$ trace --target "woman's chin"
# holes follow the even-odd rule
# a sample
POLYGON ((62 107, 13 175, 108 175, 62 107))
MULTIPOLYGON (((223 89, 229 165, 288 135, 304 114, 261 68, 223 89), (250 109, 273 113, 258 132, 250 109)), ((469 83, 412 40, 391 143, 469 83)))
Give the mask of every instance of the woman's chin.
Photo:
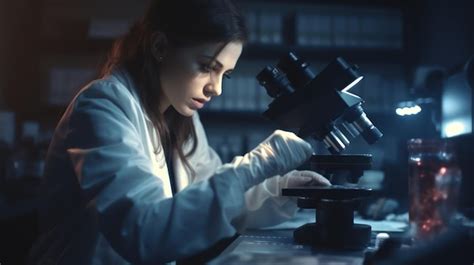
POLYGON ((184 116, 189 117, 193 116, 194 114, 197 110, 190 108, 186 106, 184 106, 180 108, 175 108, 178 113, 184 116))

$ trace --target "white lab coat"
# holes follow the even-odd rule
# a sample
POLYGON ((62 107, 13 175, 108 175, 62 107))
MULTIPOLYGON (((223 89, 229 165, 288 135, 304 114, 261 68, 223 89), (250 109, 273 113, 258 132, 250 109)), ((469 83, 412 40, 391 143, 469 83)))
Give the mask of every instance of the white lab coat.
MULTIPOLYGON (((44 178, 45 207, 40 211, 40 222, 43 232, 31 251, 30 260, 32 264, 92 264, 96 265, 115 264, 158 264, 189 256, 207 248, 222 238, 230 237, 238 231, 250 226, 254 227, 277 224, 293 216, 297 208, 294 200, 286 197, 278 197, 279 190, 287 184, 286 177, 276 177, 269 179, 245 192, 238 176, 211 177, 221 162, 215 151, 209 147, 204 130, 198 116, 193 116, 198 142, 196 152, 188 159, 197 174, 197 179, 192 179, 175 153, 173 161, 174 171, 179 192, 172 196, 168 171, 162 151, 155 155, 153 145, 159 143, 157 132, 141 106, 132 80, 123 69, 117 69, 111 76, 94 81, 80 91, 69 106, 56 129, 48 154, 44 178)), ((187 142, 184 149, 190 148, 192 142, 187 142)))

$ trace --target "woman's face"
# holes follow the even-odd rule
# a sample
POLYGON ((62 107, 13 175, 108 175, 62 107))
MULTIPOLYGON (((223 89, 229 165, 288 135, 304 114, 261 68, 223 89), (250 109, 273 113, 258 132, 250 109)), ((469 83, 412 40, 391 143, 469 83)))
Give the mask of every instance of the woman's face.
POLYGON ((161 68, 160 79, 163 96, 160 100, 162 113, 170 106, 174 107, 176 111, 185 116, 192 116, 195 111, 201 108, 215 96, 219 96, 222 91, 222 84, 223 78, 229 76, 236 64, 241 54, 243 46, 241 42, 230 42, 226 44, 219 43, 202 45, 176 49, 168 52, 161 63, 161 68))

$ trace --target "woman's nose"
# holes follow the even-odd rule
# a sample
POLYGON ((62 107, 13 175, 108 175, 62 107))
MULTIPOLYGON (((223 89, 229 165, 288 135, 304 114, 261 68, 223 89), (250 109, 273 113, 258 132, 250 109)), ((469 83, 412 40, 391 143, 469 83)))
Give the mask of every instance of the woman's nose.
POLYGON ((215 80, 210 80, 210 81, 205 87, 205 91, 206 96, 217 96, 221 95, 222 91, 222 79, 220 78, 215 78, 215 80))

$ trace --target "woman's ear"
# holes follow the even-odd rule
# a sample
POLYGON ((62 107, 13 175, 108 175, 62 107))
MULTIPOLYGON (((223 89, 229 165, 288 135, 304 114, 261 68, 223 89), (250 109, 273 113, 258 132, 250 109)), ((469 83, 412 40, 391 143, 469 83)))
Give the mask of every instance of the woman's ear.
POLYGON ((157 31, 152 34, 151 39, 151 50, 154 57, 158 62, 161 62, 166 55, 167 48, 168 44, 168 41, 166 36, 163 32, 159 31, 157 31))

